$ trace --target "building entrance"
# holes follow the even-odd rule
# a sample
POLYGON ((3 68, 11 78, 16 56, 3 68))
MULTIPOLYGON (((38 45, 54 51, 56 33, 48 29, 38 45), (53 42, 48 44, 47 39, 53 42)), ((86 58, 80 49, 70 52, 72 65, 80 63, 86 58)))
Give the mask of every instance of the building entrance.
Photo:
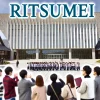
POLYGON ((46 54, 48 55, 43 55, 43 58, 46 59, 63 59, 61 58, 65 59, 63 58, 68 58, 66 54, 46 54))
POLYGON ((69 50, 60 50, 54 49, 56 50, 40 50, 39 54, 39 58, 42 59, 68 59, 69 57, 69 50))

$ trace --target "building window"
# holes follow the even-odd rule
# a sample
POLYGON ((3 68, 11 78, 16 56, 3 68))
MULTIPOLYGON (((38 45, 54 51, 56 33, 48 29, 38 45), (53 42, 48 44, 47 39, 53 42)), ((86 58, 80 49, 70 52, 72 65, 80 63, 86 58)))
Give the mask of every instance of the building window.
POLYGON ((85 59, 92 59, 92 49, 74 49, 70 50, 72 51, 72 58, 85 59))
POLYGON ((36 50, 18 50, 18 53, 19 59, 36 59, 36 50))
POLYGON ((67 49, 63 50, 59 50, 59 49, 54 50, 50 49, 52 50, 40 50, 39 57, 41 59, 59 59, 63 58, 64 59, 68 59, 69 57, 69 50, 67 49))

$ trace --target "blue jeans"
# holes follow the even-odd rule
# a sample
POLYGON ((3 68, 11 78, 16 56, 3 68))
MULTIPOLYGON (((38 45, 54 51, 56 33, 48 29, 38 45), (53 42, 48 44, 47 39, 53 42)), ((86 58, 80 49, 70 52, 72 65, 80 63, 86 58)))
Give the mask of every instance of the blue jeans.
POLYGON ((15 98, 13 98, 10 100, 15 100, 15 98))
POLYGON ((2 100, 2 97, 0 97, 0 100, 2 100))
MULTIPOLYGON (((15 100, 15 98, 10 98, 12 99, 8 99, 11 100, 15 100)), ((1 98, 0 100, 2 100, 1 98)))

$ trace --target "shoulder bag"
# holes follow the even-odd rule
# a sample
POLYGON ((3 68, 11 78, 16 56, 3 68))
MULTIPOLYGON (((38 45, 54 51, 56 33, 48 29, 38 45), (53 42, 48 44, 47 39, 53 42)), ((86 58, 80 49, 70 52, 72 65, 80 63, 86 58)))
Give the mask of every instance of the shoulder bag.
POLYGON ((52 85, 51 86, 51 87, 54 93, 58 100, 64 100, 63 96, 62 98, 61 96, 62 95, 58 96, 54 89, 52 85))
POLYGON ((69 100, 77 100, 74 96, 71 89, 69 85, 68 86, 72 95, 72 98, 68 99, 69 100))

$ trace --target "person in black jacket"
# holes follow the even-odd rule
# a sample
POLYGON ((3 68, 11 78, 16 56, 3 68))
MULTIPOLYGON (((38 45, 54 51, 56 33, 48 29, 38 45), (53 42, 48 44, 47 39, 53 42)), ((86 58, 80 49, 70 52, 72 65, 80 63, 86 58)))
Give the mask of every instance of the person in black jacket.
POLYGON ((17 59, 16 66, 17 68, 19 65, 19 61, 17 59))
POLYGON ((52 74, 50 77, 50 78, 52 82, 52 84, 50 85, 48 85, 47 94, 49 97, 50 95, 50 100, 58 100, 58 99, 55 94, 52 88, 51 89, 51 85, 52 85, 52 86, 54 89, 58 97, 61 96, 61 89, 65 84, 63 80, 61 79, 58 80, 61 82, 56 82, 57 78, 57 75, 56 74, 52 74))

